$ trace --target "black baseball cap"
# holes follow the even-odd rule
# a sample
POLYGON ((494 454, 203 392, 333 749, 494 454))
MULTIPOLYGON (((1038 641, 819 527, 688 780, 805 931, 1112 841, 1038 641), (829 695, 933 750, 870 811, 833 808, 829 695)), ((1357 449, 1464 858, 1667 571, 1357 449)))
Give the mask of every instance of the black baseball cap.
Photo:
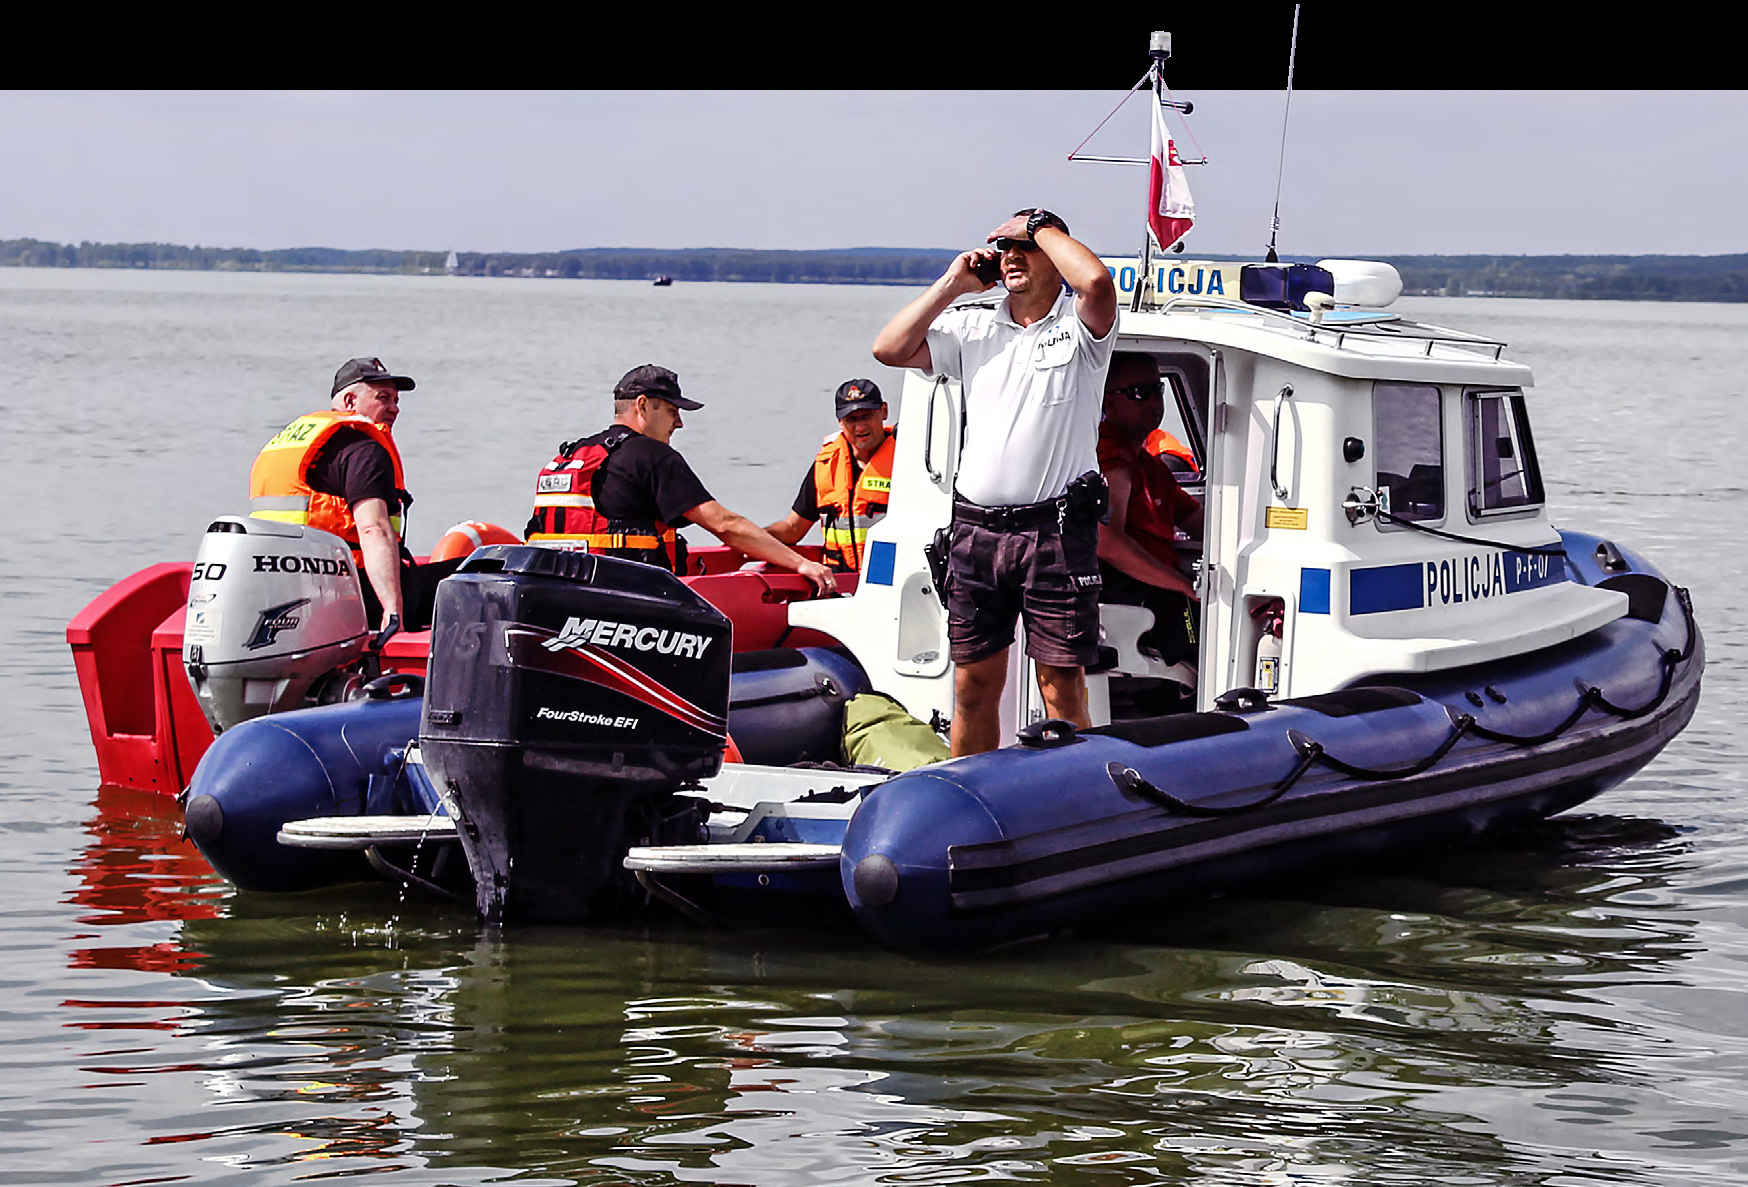
POLYGON ((378 357, 351 358, 336 371, 331 395, 336 394, 355 383, 362 382, 393 382, 399 391, 411 390, 416 386, 413 378, 391 374, 378 357))
POLYGON ((835 413, 838 420, 855 411, 880 408, 885 402, 878 386, 871 380, 862 378, 848 380, 839 386, 835 394, 835 413))
POLYGON ((673 371, 651 364, 645 364, 628 371, 615 387, 613 392, 615 400, 628 400, 640 395, 666 400, 682 410, 693 411, 703 408, 702 403, 683 397, 677 376, 673 371))

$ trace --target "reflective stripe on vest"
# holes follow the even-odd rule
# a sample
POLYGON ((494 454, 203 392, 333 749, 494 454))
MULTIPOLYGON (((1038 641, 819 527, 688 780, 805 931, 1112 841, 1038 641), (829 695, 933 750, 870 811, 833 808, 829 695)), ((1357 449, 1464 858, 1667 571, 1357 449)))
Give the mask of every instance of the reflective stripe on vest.
POLYGON ((884 517, 890 499, 891 474, 896 448, 895 430, 889 425, 884 427, 885 439, 857 476, 852 448, 842 431, 826 437, 815 460, 813 473, 816 501, 820 511, 825 544, 822 558, 829 567, 845 573, 860 570, 868 530, 884 517))
POLYGON ((674 533, 670 532, 665 536, 618 533, 535 533, 530 535, 530 541, 557 541, 588 544, 591 549, 634 549, 647 550, 657 548, 672 540, 674 533))
POLYGON ((674 570, 678 532, 664 525, 610 520, 596 509, 592 495, 593 478, 616 448, 635 432, 627 427, 617 426, 604 432, 565 445, 538 476, 532 514, 525 534, 528 542, 582 543, 593 549, 674 570))
MULTIPOLYGON (((250 517, 313 527, 337 535, 356 550, 359 544, 358 528, 344 497, 316 491, 307 483, 308 470, 331 437, 342 428, 355 428, 384 447, 390 457, 396 491, 404 497, 405 484, 401 460, 389 430, 360 415, 327 410, 300 416, 275 435, 260 451, 250 471, 250 517)), ((398 540, 403 532, 403 520, 396 505, 389 518, 398 540)))

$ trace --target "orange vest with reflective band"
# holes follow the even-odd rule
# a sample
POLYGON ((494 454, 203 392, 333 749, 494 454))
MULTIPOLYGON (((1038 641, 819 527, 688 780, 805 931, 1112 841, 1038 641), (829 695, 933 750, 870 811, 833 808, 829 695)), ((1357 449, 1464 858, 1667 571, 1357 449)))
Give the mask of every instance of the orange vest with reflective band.
POLYGON ((1155 456, 1169 454, 1179 457, 1189 464, 1192 470, 1198 470, 1193 452, 1172 434, 1162 429, 1156 429, 1146 438, 1144 449, 1155 456))
POLYGON ((895 448, 895 430, 889 425, 884 427, 885 439, 858 476, 855 472, 853 449, 841 431, 826 438, 814 464, 813 478, 825 541, 823 563, 838 572, 859 572, 868 529, 885 516, 890 497, 891 477, 895 448))
MULTIPOLYGON (((335 534, 357 551, 359 547, 358 527, 344 497, 316 491, 306 481, 309 468, 330 438, 343 427, 359 430, 385 448, 392 462, 394 484, 403 504, 408 502, 401 459, 389 431, 362 415, 326 410, 300 416, 274 437, 259 452, 250 474, 250 513, 251 517, 304 525, 335 534)), ((398 508, 391 508, 391 522, 398 540, 402 534, 402 518, 398 508)))
POLYGON ((592 489, 594 478, 614 451, 636 431, 628 427, 617 425, 601 433, 562 445, 558 453, 538 475, 533 512, 525 532, 527 542, 560 541, 585 544, 592 551, 642 562, 677 571, 675 559, 679 555, 683 567, 683 544, 674 529, 652 522, 610 520, 595 509, 592 489))

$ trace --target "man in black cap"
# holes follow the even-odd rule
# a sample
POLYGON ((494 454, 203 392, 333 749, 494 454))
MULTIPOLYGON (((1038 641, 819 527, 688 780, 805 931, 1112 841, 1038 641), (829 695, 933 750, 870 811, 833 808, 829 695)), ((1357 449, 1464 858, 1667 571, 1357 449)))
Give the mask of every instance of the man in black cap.
POLYGON ((693 522, 748 556, 794 570, 812 582, 821 594, 835 592, 836 580, 825 566, 806 560, 758 526, 714 500, 681 455, 668 444, 673 432, 683 426, 682 411, 697 411, 703 404, 684 397, 674 371, 647 363, 628 372, 614 388, 615 424, 602 432, 563 444, 538 477, 533 512, 526 529, 528 541, 579 542, 594 551, 654 564, 682 574, 686 572, 684 542, 674 529, 693 522))
POLYGON ((395 619, 408 630, 428 627, 438 579, 451 573, 459 561, 417 567, 402 543, 404 512, 412 500, 391 431, 399 412, 399 393, 415 388, 413 378, 392 374, 377 357, 351 358, 335 372, 329 409, 300 416, 265 445, 253 465, 250 482, 251 516, 306 525, 336 534, 350 545, 361 576, 368 620, 382 628, 395 619))
POLYGON ((822 521, 825 563, 837 572, 860 572, 868 530, 885 515, 889 501, 896 438, 894 429, 885 422, 889 411, 878 386, 870 379, 851 379, 840 385, 835 394, 835 412, 841 430, 826 437, 803 481, 789 515, 766 528, 772 536, 785 544, 794 544, 805 536, 813 523, 822 521))

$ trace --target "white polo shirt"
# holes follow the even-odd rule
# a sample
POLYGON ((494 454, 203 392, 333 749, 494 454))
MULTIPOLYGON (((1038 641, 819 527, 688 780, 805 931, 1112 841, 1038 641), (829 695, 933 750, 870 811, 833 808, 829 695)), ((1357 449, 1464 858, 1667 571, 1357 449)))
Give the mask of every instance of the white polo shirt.
POLYGON ((1116 338, 1116 322, 1102 340, 1094 337, 1078 318, 1073 294, 1064 290, 1047 316, 1024 328, 1012 319, 1005 297, 997 307, 965 307, 946 310, 930 325, 926 339, 932 363, 927 376, 961 380, 966 400, 966 431, 954 486, 963 497, 982 506, 1021 505, 1059 497, 1074 478, 1098 468, 1096 451, 1105 377, 1116 338))

